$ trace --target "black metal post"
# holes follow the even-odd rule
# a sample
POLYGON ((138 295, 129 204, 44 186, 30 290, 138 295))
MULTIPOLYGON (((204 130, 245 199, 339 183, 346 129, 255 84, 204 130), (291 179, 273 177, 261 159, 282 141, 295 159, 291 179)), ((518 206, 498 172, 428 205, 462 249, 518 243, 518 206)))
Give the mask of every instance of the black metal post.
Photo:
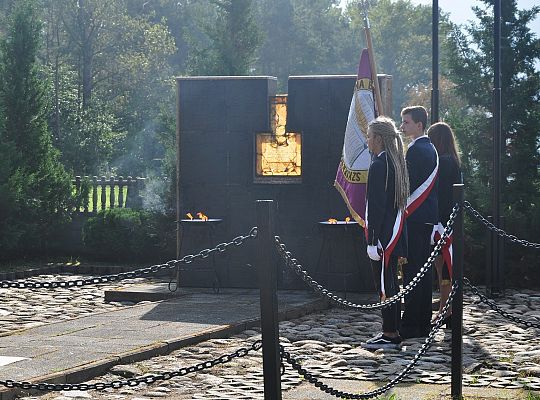
POLYGON ((432 79, 431 102, 431 122, 432 124, 439 121, 439 28, 439 11, 438 0, 433 0, 432 3, 432 79))
POLYGON ((281 386, 279 340, 279 327, 277 293, 277 281, 276 266, 273 261, 274 257, 274 202, 270 200, 258 200, 256 206, 258 234, 257 243, 257 263, 260 293, 260 302, 262 337, 264 392, 264 400, 281 400, 281 386))
MULTIPOLYGON (((494 7, 494 78, 493 101, 493 183, 492 189, 493 193, 492 208, 493 222, 495 226, 500 227, 500 218, 501 176, 501 77, 501 0, 495 0, 494 7)), ((491 275, 494 279, 492 283, 492 287, 488 289, 488 294, 495 296, 500 295, 501 279, 501 262, 499 249, 500 243, 498 235, 494 235, 492 243, 492 273, 491 275)))
MULTIPOLYGON (((182 134, 181 125, 182 117, 180 107, 180 81, 177 79, 176 86, 176 184, 175 188, 176 200, 176 259, 180 259, 183 239, 183 232, 181 222, 181 209, 182 211, 180 184, 181 184, 181 142, 182 134)), ((171 289, 171 284, 169 284, 169 290, 176 291, 179 287, 181 278, 180 271, 180 263, 176 270, 176 284, 174 290, 171 289)))
POLYGON ((452 341, 451 345, 452 357, 452 363, 451 368, 452 372, 451 383, 451 394, 452 400, 462 400, 462 379, 463 371, 462 367, 463 361, 462 347, 463 341, 462 335, 463 331, 463 259, 464 239, 463 216, 464 184, 453 184, 453 202, 459 204, 460 208, 456 217, 453 228, 453 239, 452 246, 453 252, 452 281, 458 283, 458 287, 453 299, 452 306, 452 341))

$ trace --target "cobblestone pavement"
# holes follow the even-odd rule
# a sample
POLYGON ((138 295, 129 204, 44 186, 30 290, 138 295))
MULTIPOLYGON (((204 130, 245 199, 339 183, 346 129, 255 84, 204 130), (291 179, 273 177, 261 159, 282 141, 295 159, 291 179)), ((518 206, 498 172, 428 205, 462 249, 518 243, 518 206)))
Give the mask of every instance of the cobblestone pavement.
MULTIPOLYGON (((135 303, 125 302, 120 303, 114 302, 104 303, 104 291, 114 289, 129 283, 148 282, 146 278, 135 278, 137 279, 124 280, 119 283, 94 285, 70 288, 40 289, 33 290, 27 289, 0 289, 0 335, 9 335, 15 330, 29 328, 55 322, 63 321, 93 313, 97 310, 101 312, 115 310, 122 307, 133 305, 135 303)), ((83 276, 67 274, 65 275, 43 275, 27 279, 34 281, 62 281, 84 279, 89 279, 88 275, 83 276)))
MULTIPOLYGON (((361 349, 358 345, 380 330, 380 312, 332 308, 327 310, 280 323, 281 342, 293 356, 309 370, 323 378, 333 378, 367 380, 389 380, 399 373, 414 356, 424 341, 418 339, 405 341, 401 350, 378 350, 373 352, 361 349)), ((464 385, 540 390, 540 346, 537 328, 525 329, 503 318, 466 292, 464 319, 464 385)), ((40 397, 21 397, 26 399, 63 400, 75 398, 137 400, 165 397, 179 399, 263 399, 262 357, 260 351, 213 368, 149 385, 101 391, 48 393, 40 397)), ((90 287, 38 291, 2 289, 0 315, 4 336, 13 330, 81 316, 99 310, 100 312, 129 306, 129 303, 103 303, 103 291, 121 284, 90 287)), ((128 365, 115 366, 109 373, 90 382, 108 382, 148 374, 158 374, 214 359, 248 346, 260 337, 260 332, 251 330, 227 339, 214 339, 158 357, 128 365)), ((434 344, 405 381, 438 384, 450 384, 450 331, 442 330, 437 333, 434 344)), ((505 298, 495 300, 503 310, 520 317, 540 323, 540 294, 532 291, 507 291, 505 298)), ((289 367, 282 379, 283 390, 301 383, 299 376, 289 367)), ((145 281, 137 278, 134 282, 145 281)))

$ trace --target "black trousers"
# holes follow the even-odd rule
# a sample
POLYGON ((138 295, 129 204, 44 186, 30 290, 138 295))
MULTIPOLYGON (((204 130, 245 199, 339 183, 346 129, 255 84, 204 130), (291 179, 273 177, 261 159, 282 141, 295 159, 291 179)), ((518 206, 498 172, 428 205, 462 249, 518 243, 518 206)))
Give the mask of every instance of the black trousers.
MULTIPOLYGON (((405 297, 405 308, 401 322, 401 328, 403 332, 407 331, 422 335, 429 334, 432 310, 432 290, 433 268, 429 268, 425 275, 418 283, 411 293, 405 297)), ((433 227, 432 225, 408 222, 407 226, 408 232, 408 263, 402 266, 404 286, 408 285, 417 274, 428 259, 431 249, 430 240, 433 227)))
MULTIPOLYGON (((382 309, 382 317, 383 321, 382 328, 382 332, 394 332, 399 330, 399 326, 401 314, 401 301, 398 301, 390 306, 382 309)), ((391 256, 388 266, 384 271, 384 291, 387 298, 391 297, 399 292, 399 288, 397 272, 397 256, 391 256)), ((375 286, 380 296, 382 295, 381 280, 381 269, 383 268, 382 261, 376 261, 370 260, 374 278, 375 286)))

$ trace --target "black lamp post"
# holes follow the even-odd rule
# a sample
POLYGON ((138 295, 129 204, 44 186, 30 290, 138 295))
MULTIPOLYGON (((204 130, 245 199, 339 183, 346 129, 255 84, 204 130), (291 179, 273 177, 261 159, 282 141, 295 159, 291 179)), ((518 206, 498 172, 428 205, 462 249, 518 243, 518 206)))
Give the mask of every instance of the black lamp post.
POLYGON ((432 78, 431 101, 431 122, 432 124, 439 121, 439 37, 438 33, 439 23, 439 11, 438 0, 433 0, 432 5, 432 78))
MULTIPOLYGON (((501 186, 501 80, 501 0, 495 0, 494 5, 494 72, 493 105, 493 157, 492 210, 493 222, 495 226, 500 227, 501 225, 500 208, 501 186)), ((495 296, 499 295, 502 290, 502 271, 500 247, 501 245, 498 234, 492 234, 491 237, 491 279, 488 283, 488 294, 495 296)))

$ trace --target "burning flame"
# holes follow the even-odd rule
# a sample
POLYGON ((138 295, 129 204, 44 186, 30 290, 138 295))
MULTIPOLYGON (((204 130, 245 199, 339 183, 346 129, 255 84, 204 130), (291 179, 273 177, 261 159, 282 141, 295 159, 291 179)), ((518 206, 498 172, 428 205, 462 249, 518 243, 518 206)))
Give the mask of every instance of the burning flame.
POLYGON ((337 224, 337 220, 333 218, 329 218, 331 219, 328 219, 328 223, 333 224, 337 224))
POLYGON ((190 220, 193 220, 193 218, 192 214, 188 212, 186 215, 190 220))
POLYGON ((198 212, 197 215, 199 218, 200 219, 204 221, 208 221, 208 216, 207 216, 203 213, 202 212, 198 212))
POLYGON ((346 217, 345 220, 346 223, 348 223, 352 220, 351 219, 350 217, 346 217))

